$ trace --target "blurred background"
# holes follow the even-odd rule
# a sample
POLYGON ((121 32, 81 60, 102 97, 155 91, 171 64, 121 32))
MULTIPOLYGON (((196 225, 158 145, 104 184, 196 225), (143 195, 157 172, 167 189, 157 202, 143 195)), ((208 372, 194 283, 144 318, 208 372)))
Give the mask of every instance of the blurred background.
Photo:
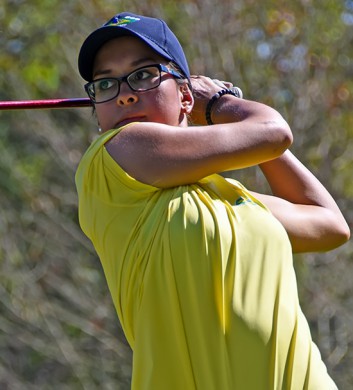
MULTIPOLYGON (((0 6, 0 100, 83 97, 83 81, 77 72, 77 55, 84 38, 116 13, 127 10, 165 19, 183 44, 192 72, 230 81, 242 88, 245 97, 269 104, 279 110, 292 127, 295 139, 292 150, 320 179, 335 197, 351 226, 353 217, 353 1, 321 0, 276 1, 234 0, 182 0, 174 1, 152 0, 72 0, 5 0, 0 6)), ((77 201, 74 176, 80 157, 97 134, 96 119, 89 109, 0 111, 0 389, 130 389, 131 355, 118 322, 99 262, 90 243, 80 231, 77 218, 77 201)), ((341 389, 353 389, 353 288, 352 241, 329 253, 296 256, 295 261, 302 307, 330 373, 341 389)), ((266 190, 263 176, 256 167, 231 174, 251 189, 266 190)))

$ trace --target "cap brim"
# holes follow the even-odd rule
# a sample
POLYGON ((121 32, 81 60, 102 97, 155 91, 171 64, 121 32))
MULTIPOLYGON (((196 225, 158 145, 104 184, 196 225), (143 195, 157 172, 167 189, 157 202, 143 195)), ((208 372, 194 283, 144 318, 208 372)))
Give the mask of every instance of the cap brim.
POLYGON ((79 72, 85 81, 92 81, 92 73, 95 57, 99 49, 108 41, 114 38, 130 35, 131 36, 136 36, 142 40, 155 51, 162 56, 169 60, 173 60, 171 56, 157 45, 146 37, 124 27, 110 26, 106 26, 96 30, 87 37, 82 46, 79 54, 78 63, 79 72))

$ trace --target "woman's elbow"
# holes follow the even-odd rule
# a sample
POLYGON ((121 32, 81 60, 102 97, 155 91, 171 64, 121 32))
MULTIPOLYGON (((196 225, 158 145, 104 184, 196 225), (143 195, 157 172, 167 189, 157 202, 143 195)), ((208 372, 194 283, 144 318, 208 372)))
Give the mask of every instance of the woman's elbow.
POLYGON ((289 126, 285 120, 283 119, 284 120, 275 121, 273 130, 275 134, 274 138, 272 138, 276 141, 274 142, 275 147, 273 151, 275 155, 274 157, 278 157, 280 156, 292 145, 293 141, 293 135, 289 126))
POLYGON ((342 245, 348 241, 349 241, 351 234, 350 228, 349 227, 346 221, 343 219, 344 220, 340 223, 339 224, 336 229, 335 235, 337 243, 337 247, 342 245))
POLYGON ((341 246, 347 242, 350 238, 351 233, 348 225, 343 217, 332 224, 331 225, 329 235, 328 233, 325 241, 326 241, 327 248, 322 249, 326 251, 332 250, 341 246))
MULTIPOLYGON (((346 243, 350 238, 350 229, 342 214, 338 214, 337 211, 334 211, 326 209, 321 209, 320 214, 315 216, 320 218, 314 218, 309 225, 310 227, 306 229, 300 229, 299 234, 295 234, 289 235, 294 253, 323 252, 327 252, 335 249, 346 243)), ((302 224, 303 228, 305 228, 306 225, 305 220, 302 224)))
POLYGON ((290 127, 287 122, 283 119, 281 124, 281 128, 283 140, 283 145, 285 148, 286 149, 290 147, 292 145, 293 141, 293 135, 291 130, 290 127))

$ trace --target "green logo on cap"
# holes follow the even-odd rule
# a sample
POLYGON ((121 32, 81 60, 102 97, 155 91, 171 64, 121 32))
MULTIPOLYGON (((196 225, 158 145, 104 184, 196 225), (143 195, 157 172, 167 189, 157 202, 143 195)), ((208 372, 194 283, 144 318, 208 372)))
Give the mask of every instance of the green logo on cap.
POLYGON ((133 17, 129 16, 125 16, 127 17, 119 18, 115 17, 110 20, 106 25, 107 26, 121 26, 123 27, 129 24, 136 22, 140 20, 140 18, 133 17))

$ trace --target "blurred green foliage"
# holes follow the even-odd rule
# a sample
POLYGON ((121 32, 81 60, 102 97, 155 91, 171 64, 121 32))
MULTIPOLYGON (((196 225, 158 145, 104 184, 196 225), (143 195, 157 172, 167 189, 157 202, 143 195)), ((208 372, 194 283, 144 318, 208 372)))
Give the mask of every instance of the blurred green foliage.
MULTIPOLYGON (((186 0, 172 1, 152 0, 108 1, 78 0, 70 2, 55 0, 7 0, 0 4, 0 100, 11 100, 83 96, 82 82, 77 71, 77 53, 86 35, 116 13, 125 10, 160 17, 166 20, 183 44, 192 72, 232 81, 242 88, 246 97, 272 105, 282 113, 291 125, 295 138, 293 150, 333 193, 350 224, 353 220, 353 140, 353 1, 322 0, 276 1, 234 0, 186 0)), ((74 173, 82 154, 96 134, 95 118, 88 108, 67 110, 0 112, 0 270, 0 389, 128 389, 131 372, 131 355, 116 317, 99 262, 90 244, 78 227, 74 173)), ((329 371, 341 389, 353 388, 353 342, 352 245, 351 242, 330 253, 297 256, 295 260, 302 305, 329 371)), ((250 188, 264 191, 268 188, 256 167, 233 174, 250 188)))

